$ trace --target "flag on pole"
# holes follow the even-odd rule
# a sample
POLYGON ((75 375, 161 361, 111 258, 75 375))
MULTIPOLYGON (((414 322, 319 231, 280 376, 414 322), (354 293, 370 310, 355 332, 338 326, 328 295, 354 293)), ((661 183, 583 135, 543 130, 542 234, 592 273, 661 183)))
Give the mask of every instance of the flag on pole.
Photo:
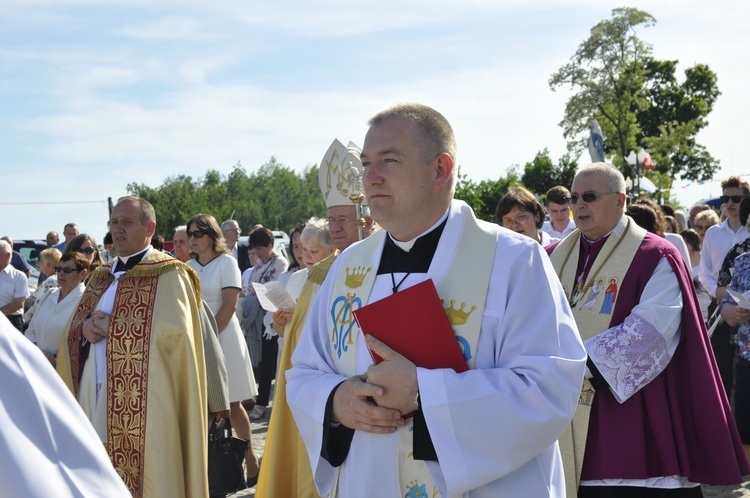
POLYGON ((603 146, 603 137, 601 128, 596 119, 592 118, 589 122, 590 130, 590 136, 588 142, 588 147, 592 162, 605 162, 603 146))

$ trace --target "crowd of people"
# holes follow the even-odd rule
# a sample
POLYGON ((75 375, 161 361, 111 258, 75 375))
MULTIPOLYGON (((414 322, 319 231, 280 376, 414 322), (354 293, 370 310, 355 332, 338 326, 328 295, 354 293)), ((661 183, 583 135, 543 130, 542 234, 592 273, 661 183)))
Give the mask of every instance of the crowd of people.
MULTIPOLYGON (((494 223, 477 220, 470 206, 454 198, 457 175, 457 146, 450 124, 438 111, 419 104, 398 104, 373 116, 362 148, 334 140, 320 164, 319 183, 329 219, 310 218, 289 230, 289 260, 276 249, 272 230, 256 224, 243 242, 239 222, 198 213, 173 230, 171 254, 164 251, 152 205, 139 197, 122 197, 114 207, 103 247, 72 223, 63 227, 64 242, 52 231, 40 256, 40 285, 30 294, 25 269, 8 240, 0 240, 0 307, 7 318, 0 331, 28 338, 21 348, 15 338, 3 337, 2 369, 15 361, 29 382, 3 386, 3 401, 13 399, 19 411, 44 416, 51 399, 29 397, 28 390, 55 390, 57 425, 10 422, 15 443, 44 455, 53 475, 77 497, 98 483, 108 496, 208 497, 208 424, 228 417, 238 437, 249 440, 243 479, 261 497, 375 496, 700 497, 702 484, 739 484, 750 468, 750 185, 738 176, 723 180, 720 212, 701 204, 685 215, 647 199, 628 200, 623 175, 611 165, 596 162, 579 169, 571 185, 554 187, 542 196, 515 185, 498 201, 494 223), (446 347, 463 358, 460 369, 426 366, 388 341, 394 334, 411 337, 401 315, 385 313, 373 330, 356 320, 357 311, 375 303, 403 307, 433 328, 435 316, 422 316, 434 299, 445 312, 444 325, 456 337, 446 347), (278 281, 295 303, 267 312, 257 288, 278 281), (253 449, 251 420, 270 419, 263 458, 253 449), (354 204, 347 179, 360 173, 366 196, 360 211, 354 204), (58 454, 45 449, 56 444, 68 445, 58 454)), ((41 496, 43 487, 22 468, 13 484, 18 496, 41 496)), ((31 465, 21 450, 18 457, 8 470, 31 465)), ((435 342, 412 345, 432 353, 435 342)))

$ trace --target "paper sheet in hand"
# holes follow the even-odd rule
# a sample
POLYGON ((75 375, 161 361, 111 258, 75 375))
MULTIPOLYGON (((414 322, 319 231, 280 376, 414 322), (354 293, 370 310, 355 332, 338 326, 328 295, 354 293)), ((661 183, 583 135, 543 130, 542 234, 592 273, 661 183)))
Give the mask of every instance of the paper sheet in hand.
POLYGON ((261 305, 263 309, 273 313, 279 309, 290 308, 294 308, 296 304, 292 297, 278 281, 272 281, 265 284, 254 282, 252 284, 261 305))
MULTIPOLYGON (((452 368, 459 373, 468 370, 467 365, 432 280, 429 279, 421 283, 365 306, 353 312, 355 319, 363 333, 372 335, 420 367, 433 369, 440 368, 452 368)), ((370 351, 373 361, 377 364, 383 360, 378 355, 370 351)))
POLYGON ((740 293, 729 289, 725 292, 727 292, 735 302, 737 304, 742 308, 746 309, 750 309, 750 290, 744 293, 740 293))

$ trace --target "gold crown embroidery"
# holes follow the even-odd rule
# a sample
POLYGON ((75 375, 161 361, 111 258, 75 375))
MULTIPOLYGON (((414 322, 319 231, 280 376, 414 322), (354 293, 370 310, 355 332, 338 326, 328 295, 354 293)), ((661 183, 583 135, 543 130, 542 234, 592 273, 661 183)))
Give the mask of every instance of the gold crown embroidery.
POLYGON ((360 266, 352 269, 348 267, 345 270, 346 274, 345 283, 346 286, 353 289, 359 288, 363 283, 364 279, 371 270, 368 266, 367 268, 360 266))
MULTIPOLYGON (((462 325, 467 322, 469 317, 477 308, 477 307, 473 305, 470 310, 466 311, 465 308, 468 303, 462 302, 460 308, 455 308, 455 300, 451 298, 449 307, 444 307, 446 314, 451 325, 462 325)), ((444 306, 444 299, 440 301, 444 306)))

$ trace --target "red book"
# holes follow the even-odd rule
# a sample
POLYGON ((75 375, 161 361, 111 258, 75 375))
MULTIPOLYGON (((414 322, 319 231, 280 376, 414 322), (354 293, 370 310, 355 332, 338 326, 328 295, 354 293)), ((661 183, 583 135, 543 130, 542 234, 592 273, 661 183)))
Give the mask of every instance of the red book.
MULTIPOLYGON (((354 316, 362 332, 373 336, 420 367, 432 369, 443 368, 450 368, 459 373, 468 369, 459 344, 449 322, 435 287, 430 278, 423 282, 354 311, 354 316)), ((384 360, 370 350, 373 361, 377 364, 384 360)))

